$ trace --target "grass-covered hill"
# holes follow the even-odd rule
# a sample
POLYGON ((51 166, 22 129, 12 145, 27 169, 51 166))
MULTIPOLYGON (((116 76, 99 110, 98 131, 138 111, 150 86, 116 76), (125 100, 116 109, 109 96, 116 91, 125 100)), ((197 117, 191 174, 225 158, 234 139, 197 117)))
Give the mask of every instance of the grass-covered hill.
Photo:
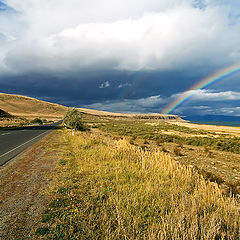
POLYGON ((176 115, 165 114, 155 113, 138 114, 132 113, 116 113, 112 112, 102 111, 91 109, 82 108, 78 108, 79 111, 84 114, 101 117, 121 118, 125 118, 142 119, 157 119, 169 121, 185 121, 176 115))
MULTIPOLYGON (((39 100, 30 97, 19 95, 0 93, 0 106, 2 110, 11 114, 12 115, 20 117, 31 118, 39 117, 42 118, 62 118, 66 111, 67 107, 61 105, 39 100)), ((137 114, 117 113, 102 111, 92 109, 82 108, 77 109, 82 113, 87 115, 104 117, 117 118, 123 118, 146 119, 157 119, 179 121, 183 121, 180 117, 176 115, 169 115, 156 113, 154 114, 137 114)))
POLYGON ((7 112, 6 112, 1 109, 0 110, 0 118, 11 118, 15 117, 13 116, 7 112))
POLYGON ((50 103, 45 101, 38 100, 33 98, 19 95, 8 94, 0 93, 0 107, 3 111, 15 116, 21 117, 32 118, 38 117, 45 118, 51 118, 55 119, 62 118, 65 113, 67 109, 67 107, 57 104, 50 103))

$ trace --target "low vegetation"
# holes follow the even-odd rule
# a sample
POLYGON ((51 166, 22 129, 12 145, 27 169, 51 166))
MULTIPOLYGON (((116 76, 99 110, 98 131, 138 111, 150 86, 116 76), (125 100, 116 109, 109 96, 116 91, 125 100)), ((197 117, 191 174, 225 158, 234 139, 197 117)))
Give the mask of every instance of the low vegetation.
POLYGON ((1 109, 0 110, 0 129, 4 128, 13 127, 19 127, 24 126, 29 124, 29 121, 25 120, 27 119, 16 117, 1 109))
POLYGON ((151 140, 175 143, 180 144, 185 144, 195 146, 199 146, 208 147, 216 150, 227 151, 240 154, 240 138, 231 136, 225 134, 221 134, 217 137, 215 137, 216 133, 203 130, 196 130, 181 126, 165 123, 152 124, 147 124, 143 122, 129 121, 118 121, 109 121, 95 126, 105 131, 109 131, 120 135, 129 136, 133 136, 151 140), (193 136, 182 136, 177 133, 183 133, 181 132, 187 133, 195 135, 193 136), (173 134, 167 134, 172 130, 176 132, 173 134))
POLYGON ((32 124, 43 124, 43 122, 40 118, 36 118, 32 120, 29 122, 32 124))
POLYGON ((84 131, 88 129, 87 128, 84 124, 82 120, 82 115, 77 109, 73 108, 69 108, 63 119, 64 123, 65 124, 70 128, 72 128, 76 130, 84 131))
POLYGON ((0 111, 0 118, 13 118, 13 116, 7 112, 2 110, 1 108, 0 111))
POLYGON ((240 158, 239 154, 240 150, 240 138, 229 134, 222 134, 218 132, 202 130, 198 130, 158 121, 138 121, 103 119, 86 119, 94 128, 98 128, 106 132, 110 132, 115 135, 126 136, 131 144, 139 146, 150 151, 155 150, 156 148, 171 155, 172 158, 184 165, 190 165, 194 168, 207 179, 219 183, 226 192, 240 193, 240 166, 239 164, 240 158), (145 144, 146 141, 151 144, 145 144))
MULTIPOLYGON (((239 204, 235 198, 225 196, 216 183, 208 182, 192 168, 178 164, 167 155, 159 150, 153 151, 146 151, 123 139, 112 137, 108 134, 104 134, 94 129, 90 132, 78 132, 73 138, 69 130, 61 130, 58 137, 62 144, 62 152, 59 158, 59 170, 57 175, 52 176, 55 180, 52 186, 49 190, 52 200, 42 216, 42 223, 36 231, 36 235, 52 239, 192 239, 240 239, 239 204)), ((132 138, 133 143, 136 138, 132 138)))

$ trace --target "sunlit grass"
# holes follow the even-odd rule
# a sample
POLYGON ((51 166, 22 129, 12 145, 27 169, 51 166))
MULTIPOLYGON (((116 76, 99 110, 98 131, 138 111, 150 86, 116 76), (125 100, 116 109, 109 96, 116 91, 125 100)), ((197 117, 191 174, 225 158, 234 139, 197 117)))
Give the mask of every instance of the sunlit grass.
POLYGON ((63 154, 59 163, 61 174, 56 176, 54 187, 55 191, 54 198, 43 216, 43 225, 36 233, 42 235, 46 234, 49 239, 238 239, 240 222, 239 217, 239 206, 234 198, 228 198, 223 196, 221 191, 216 184, 207 182, 191 168, 177 164, 167 155, 159 151, 148 152, 129 144, 126 140, 111 141, 107 138, 88 133, 79 133, 76 137, 71 137, 70 132, 62 132, 60 138, 65 142, 63 154))

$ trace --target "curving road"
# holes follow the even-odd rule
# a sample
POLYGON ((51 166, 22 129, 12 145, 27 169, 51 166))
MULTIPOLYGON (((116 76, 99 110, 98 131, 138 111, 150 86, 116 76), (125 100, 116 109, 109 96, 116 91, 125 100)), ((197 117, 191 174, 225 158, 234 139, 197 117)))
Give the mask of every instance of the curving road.
POLYGON ((2 166, 10 160, 29 147, 41 139, 59 126, 62 122, 62 121, 57 122, 57 123, 40 126, 36 126, 28 127, 13 129, 4 130, 0 130, 0 166, 2 166))

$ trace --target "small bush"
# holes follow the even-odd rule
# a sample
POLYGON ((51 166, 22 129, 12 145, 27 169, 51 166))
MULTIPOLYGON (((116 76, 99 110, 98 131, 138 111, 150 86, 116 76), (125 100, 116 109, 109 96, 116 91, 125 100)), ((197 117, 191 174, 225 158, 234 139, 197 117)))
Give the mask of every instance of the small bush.
POLYGON ((142 144, 141 149, 146 150, 148 149, 148 146, 144 145, 143 146, 142 144))
POLYGON ((184 144, 180 143, 176 146, 179 148, 183 148, 183 145, 184 144))
POLYGON ((184 154, 181 153, 181 149, 180 148, 176 146, 174 149, 174 154, 177 156, 181 156, 184 154))
POLYGON ((204 147, 204 151, 205 153, 209 153, 209 148, 208 147, 204 147))
POLYGON ((163 139, 157 139, 156 142, 157 146, 161 146, 162 144, 163 143, 164 143, 163 139))
POLYGON ((130 139, 129 142, 131 145, 135 145, 134 140, 130 139))
POLYGON ((50 232, 49 228, 43 227, 45 228, 39 228, 37 229, 35 234, 38 235, 46 235, 50 232))
POLYGON ((168 152, 168 150, 163 146, 161 150, 163 152, 168 152))
POLYGON ((143 144, 149 144, 149 142, 145 139, 143 144))
POLYGON ((43 123, 41 119, 40 118, 36 118, 30 121, 32 122, 29 123, 34 124, 42 124, 43 123))
POLYGON ((77 130, 83 131, 87 130, 87 127, 83 124, 82 119, 82 115, 78 110, 74 108, 69 108, 65 116, 64 117, 64 122, 68 127, 73 128, 77 130))
POLYGON ((67 164, 67 161, 62 159, 62 160, 59 161, 60 165, 64 166, 65 165, 67 164))
POLYGON ((131 139, 134 141, 137 139, 137 136, 134 135, 134 137, 133 135, 131 139))

